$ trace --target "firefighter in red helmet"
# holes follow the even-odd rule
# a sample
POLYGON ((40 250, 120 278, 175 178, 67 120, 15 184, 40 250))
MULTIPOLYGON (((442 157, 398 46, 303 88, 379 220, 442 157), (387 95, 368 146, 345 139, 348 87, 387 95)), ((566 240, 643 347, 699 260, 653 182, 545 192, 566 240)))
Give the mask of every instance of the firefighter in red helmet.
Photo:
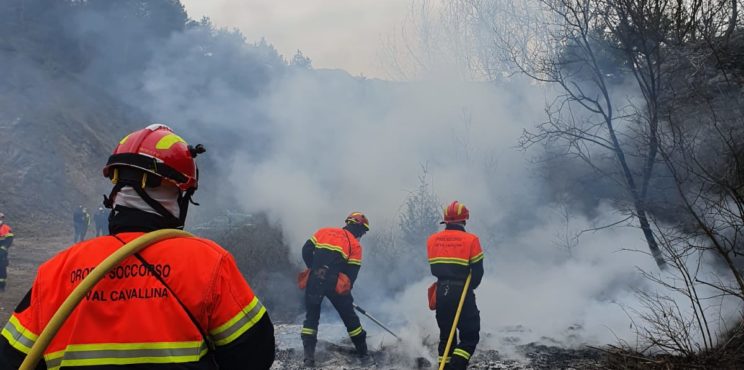
POLYGON ((326 296, 336 309, 346 327, 352 342, 362 363, 367 364, 373 362, 368 354, 366 339, 366 331, 362 328, 359 318, 354 310, 351 290, 359 272, 362 260, 362 248, 359 240, 369 229, 369 222, 366 216, 359 212, 352 212, 345 220, 344 228, 321 228, 303 245, 302 252, 303 259, 309 271, 305 291, 306 318, 300 331, 304 349, 304 365, 310 367, 315 366, 315 351, 322 301, 326 296))
POLYGON ((5 291, 7 279, 8 253, 14 239, 14 235, 10 226, 5 223, 5 215, 0 212, 0 291, 5 291))
MULTIPOLYGON (((62 369, 269 369, 274 359, 274 341, 273 326, 266 310, 244 279, 231 255, 219 245, 207 239, 179 237, 158 242, 129 257, 109 272, 79 304, 44 351, 44 361, 37 368, 62 369)), ((111 209, 108 235, 80 242, 65 250, 40 266, 34 283, 3 329, 0 341, 0 369, 18 368, 43 329, 64 300, 95 266, 123 245, 147 232, 167 228, 182 228, 186 219, 187 209, 198 184, 197 155, 205 151, 202 145, 190 146, 165 125, 152 125, 132 133, 121 140, 102 171, 114 184, 111 194, 103 199, 105 206, 111 209)))
POLYGON ((470 287, 467 291, 457 328, 458 333, 454 338, 450 351, 447 355, 446 370, 465 370, 479 340, 480 322, 479 310, 476 305, 474 290, 480 285, 484 273, 483 262, 484 257, 478 237, 474 234, 465 231, 466 222, 469 218, 469 210, 460 202, 454 201, 444 209, 443 222, 445 229, 430 236, 427 242, 427 253, 432 274, 438 279, 436 283, 436 318, 440 331, 440 340, 438 348, 439 362, 441 363, 458 305, 468 274, 472 274, 470 287))

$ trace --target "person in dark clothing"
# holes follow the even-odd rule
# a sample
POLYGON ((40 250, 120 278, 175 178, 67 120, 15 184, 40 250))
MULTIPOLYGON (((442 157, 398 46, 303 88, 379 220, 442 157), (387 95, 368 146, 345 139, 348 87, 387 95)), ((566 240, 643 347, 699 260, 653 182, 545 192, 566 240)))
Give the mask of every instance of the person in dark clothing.
POLYGON ((303 259, 309 271, 305 295, 306 316, 301 333, 304 350, 304 365, 310 367, 315 366, 315 351, 322 300, 327 297, 339 314, 363 364, 369 364, 371 360, 368 354, 366 340, 366 331, 362 328, 359 318, 353 308, 353 298, 350 291, 357 277, 362 262, 362 248, 358 240, 369 230, 369 223, 365 215, 354 211, 345 220, 346 226, 342 228, 321 228, 303 245, 302 252, 303 259), (348 279, 349 285, 348 292, 336 287, 348 279))
POLYGON ((99 207, 98 210, 94 216, 94 221, 96 229, 96 236, 106 235, 108 231, 108 223, 109 223, 108 219, 109 213, 103 207, 99 207))
MULTIPOLYGON (((179 236, 158 241, 128 257, 106 274, 75 308, 43 352, 43 359, 34 369, 95 370, 129 369, 134 370, 217 370, 270 369, 275 357, 274 329, 267 310, 245 280, 231 254, 216 243, 204 238, 179 236)), ((17 369, 27 356, 51 318, 74 288, 89 274, 90 270, 125 244, 151 231, 183 228, 189 204, 199 182, 195 157, 205 151, 202 145, 190 146, 167 126, 156 124, 132 133, 121 140, 102 171, 115 185, 103 204, 111 210, 110 234, 78 243, 60 252, 39 267, 32 287, 13 312, 0 337, 0 369, 17 369)))
POLYGON ((463 204, 456 201, 445 208, 444 219, 445 229, 430 236, 427 242, 427 252, 432 274, 438 279, 436 286, 436 318, 440 331, 440 340, 438 348, 438 361, 441 365, 443 357, 447 357, 445 370, 465 370, 479 342, 480 320, 479 311, 477 307, 474 291, 480 284, 484 273, 483 262, 484 255, 478 237, 474 234, 465 231, 466 220, 469 219, 469 211, 463 204), (446 345, 450 334, 457 309, 468 275, 472 276, 457 326, 457 331, 449 351, 445 356, 446 345))
POLYGON ((87 229, 90 223, 90 216, 86 209, 80 204, 73 214, 74 238, 74 242, 78 242, 84 240, 87 232, 87 229))
POLYGON ((4 291, 7 283, 7 268, 9 261, 8 256, 9 250, 12 244, 14 237, 12 230, 5 222, 5 215, 0 212, 0 291, 4 291))

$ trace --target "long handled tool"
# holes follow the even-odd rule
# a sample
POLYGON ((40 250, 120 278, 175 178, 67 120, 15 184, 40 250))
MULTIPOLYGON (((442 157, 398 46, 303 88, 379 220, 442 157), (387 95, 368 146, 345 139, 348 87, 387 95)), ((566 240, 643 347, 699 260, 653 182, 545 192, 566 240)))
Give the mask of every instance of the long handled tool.
POLYGON ((70 314, 83 298, 107 272, 116 266, 127 257, 150 245, 162 240, 178 237, 192 237, 193 235, 185 231, 172 229, 162 229, 145 234, 119 248, 95 267, 81 283, 72 291, 52 317, 35 342, 21 365, 20 370, 30 370, 35 368, 43 353, 70 314))
POLYGON ((363 309, 355 304, 353 304, 353 307, 358 311, 367 317, 379 326, 395 337, 396 339, 400 340, 402 339, 385 326, 379 321, 369 314, 363 309))
POLYGON ((441 362, 439 366, 439 370, 443 370, 448 358, 448 356, 457 327, 459 320, 461 312, 467 293, 471 280, 471 274, 469 273, 466 279, 461 296, 453 322, 452 326, 444 352, 442 356, 441 362))

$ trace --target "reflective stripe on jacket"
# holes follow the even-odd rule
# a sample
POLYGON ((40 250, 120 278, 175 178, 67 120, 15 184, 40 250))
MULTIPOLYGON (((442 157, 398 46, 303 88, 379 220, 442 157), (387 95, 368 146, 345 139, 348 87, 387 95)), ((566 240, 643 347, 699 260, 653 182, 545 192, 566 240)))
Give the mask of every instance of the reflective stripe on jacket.
POLYGON ((427 250, 429 263, 431 267, 432 274, 440 279, 465 280, 470 270, 471 265, 475 264, 483 260, 484 256, 478 237, 474 234, 459 230, 450 230, 446 229, 434 234, 430 236, 427 242, 427 250))
POLYGON ((359 242, 352 233, 347 230, 340 228, 321 228, 313 235, 310 240, 315 246, 315 251, 313 260, 315 265, 329 265, 338 264, 361 265, 362 259, 362 249, 359 242), (338 255, 342 259, 337 259, 338 255))
MULTIPOLYGON (((87 295, 65 323, 44 353, 47 368, 140 364, 198 363, 209 352, 200 330, 173 296, 175 293, 216 346, 226 346, 249 331, 266 314, 266 310, 245 281, 230 254, 214 242, 199 238, 174 238, 155 243, 139 253, 152 266, 151 270, 134 256, 130 256, 108 273, 87 295), (168 290, 153 274, 158 273, 173 291, 168 290)), ((41 266, 32 287, 29 305, 12 315, 1 333, 13 348, 26 354, 61 303, 95 266, 121 246, 143 234, 138 232, 117 234, 121 241, 109 235, 82 242, 60 253, 41 266)), ((159 368, 156 364, 147 368, 159 368)))

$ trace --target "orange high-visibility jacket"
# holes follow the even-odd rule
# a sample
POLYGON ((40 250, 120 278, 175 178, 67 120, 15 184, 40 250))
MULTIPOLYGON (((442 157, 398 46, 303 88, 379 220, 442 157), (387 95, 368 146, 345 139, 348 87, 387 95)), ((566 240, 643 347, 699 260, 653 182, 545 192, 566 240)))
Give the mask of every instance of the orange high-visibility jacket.
POLYGON ((12 229, 7 224, 4 224, 0 225, 0 239, 3 239, 9 237, 13 237, 12 229))
POLYGON ((432 274, 440 279, 465 280, 473 265, 483 260, 484 256, 478 237, 474 234, 459 230, 449 230, 445 229, 430 236, 427 242, 427 248, 428 258, 431 268, 432 274))
POLYGON ((7 253, 11 242, 14 235, 11 228, 6 224, 2 224, 0 227, 0 252, 4 252, 7 253))
POLYGON ((315 259, 326 260, 319 256, 319 252, 324 251, 334 252, 342 257, 345 263, 352 265, 361 265, 362 257, 362 249, 358 240, 347 230, 339 228, 322 228, 313 235, 310 240, 314 245, 316 249, 315 259))
POLYGON ((321 228, 303 245, 302 252, 303 259, 307 267, 314 270, 325 267, 329 268, 332 274, 343 273, 349 278, 350 285, 353 285, 357 277, 362 261, 362 247, 358 240, 352 233, 345 229, 339 228, 321 228))
MULTIPOLYGON (((65 323, 44 353, 44 359, 48 370, 64 367, 140 364, 183 364, 197 362, 208 353, 208 346, 194 321, 204 330, 218 348, 229 344, 251 329, 267 312, 243 278, 230 254, 214 242, 199 238, 173 238, 152 245, 138 253, 170 287, 170 292, 139 259, 131 255, 106 275, 82 301, 65 323), (194 317, 193 321, 173 295, 173 291, 194 317)), ((142 232, 131 232, 97 238, 82 242, 60 253, 39 267, 36 279, 32 286, 29 305, 13 315, 1 333, 12 347, 26 354, 61 303, 92 269, 122 245, 140 236, 142 232)))

